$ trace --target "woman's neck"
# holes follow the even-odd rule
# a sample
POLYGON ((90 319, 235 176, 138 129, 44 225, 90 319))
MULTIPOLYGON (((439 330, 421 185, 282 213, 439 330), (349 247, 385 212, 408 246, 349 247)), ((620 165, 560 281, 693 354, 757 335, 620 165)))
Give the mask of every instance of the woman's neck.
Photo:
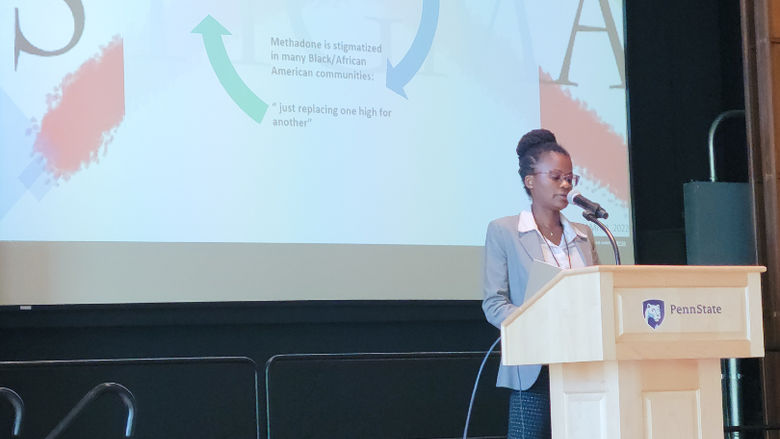
POLYGON ((561 226, 560 211, 551 209, 547 209, 540 207, 535 204, 531 204, 531 210, 538 227, 542 227, 546 230, 553 230, 561 226))

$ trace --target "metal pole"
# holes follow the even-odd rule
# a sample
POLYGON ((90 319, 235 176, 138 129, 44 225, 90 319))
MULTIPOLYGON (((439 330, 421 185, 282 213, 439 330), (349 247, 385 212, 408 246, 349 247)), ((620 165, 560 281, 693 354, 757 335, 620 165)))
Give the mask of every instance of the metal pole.
POLYGON ((587 210, 585 210, 582 214, 585 219, 594 223, 602 229, 606 234, 609 240, 613 250, 615 259, 616 265, 621 265, 620 255, 619 253, 618 246, 614 237, 610 230, 596 217, 595 213, 587 210))
MULTIPOLYGON (((729 396, 729 403, 728 407, 730 411, 731 426, 741 426, 741 409, 740 404, 741 384, 739 381, 738 361, 734 357, 726 360, 727 368, 727 381, 729 396)), ((740 432, 733 432, 731 438, 734 439, 739 439, 741 435, 740 432)))

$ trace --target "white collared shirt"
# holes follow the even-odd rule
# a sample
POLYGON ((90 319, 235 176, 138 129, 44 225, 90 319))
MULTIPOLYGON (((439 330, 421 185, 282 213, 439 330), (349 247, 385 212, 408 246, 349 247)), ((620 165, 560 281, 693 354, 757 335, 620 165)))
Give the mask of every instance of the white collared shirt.
POLYGON ((545 262, 552 265, 558 266, 564 269, 573 268, 580 268, 585 266, 584 260, 573 240, 579 236, 587 239, 587 236, 574 228, 566 217, 561 213, 561 223, 563 227, 563 233, 561 242, 556 244, 544 237, 539 230, 532 213, 529 211, 522 211, 519 215, 518 228, 518 232, 523 233, 534 231, 538 234, 540 245, 545 262))

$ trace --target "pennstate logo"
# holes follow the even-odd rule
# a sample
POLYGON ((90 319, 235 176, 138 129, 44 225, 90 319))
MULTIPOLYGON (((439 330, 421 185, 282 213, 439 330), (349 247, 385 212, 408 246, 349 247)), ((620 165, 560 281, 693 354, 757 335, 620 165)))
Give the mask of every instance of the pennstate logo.
POLYGON ((647 324, 654 330, 662 324, 665 316, 665 308, 663 300, 654 299, 643 301, 643 316, 647 324))

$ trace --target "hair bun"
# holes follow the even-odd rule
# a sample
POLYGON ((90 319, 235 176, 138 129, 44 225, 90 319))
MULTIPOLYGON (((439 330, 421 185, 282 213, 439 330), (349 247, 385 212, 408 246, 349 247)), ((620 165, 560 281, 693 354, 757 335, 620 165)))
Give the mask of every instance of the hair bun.
POLYGON ((518 157, 522 157, 529 150, 535 146, 547 143, 556 143, 555 135, 550 131, 546 129, 534 129, 525 134, 518 143, 516 150, 518 157))

